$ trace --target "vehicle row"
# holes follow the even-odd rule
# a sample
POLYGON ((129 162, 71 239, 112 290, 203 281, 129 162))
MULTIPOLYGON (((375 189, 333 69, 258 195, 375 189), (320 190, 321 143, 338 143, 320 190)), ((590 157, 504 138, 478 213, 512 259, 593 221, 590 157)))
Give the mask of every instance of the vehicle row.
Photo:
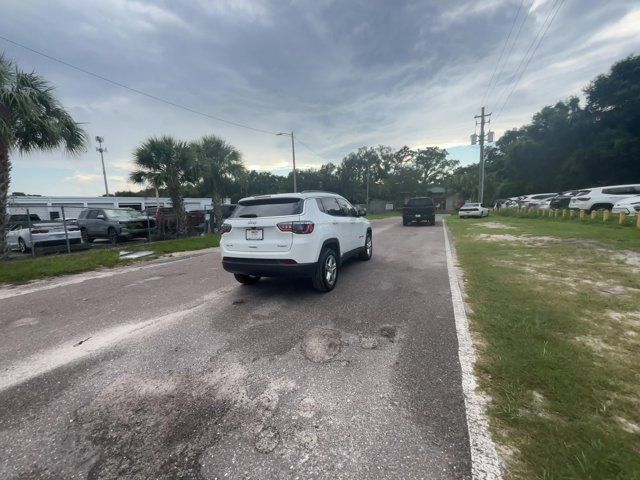
POLYGON ((499 199, 495 201, 494 208, 506 208, 519 207, 541 209, 564 209, 585 210, 591 212, 595 210, 609 210, 615 213, 623 212, 629 215, 636 215, 640 210, 640 184, 621 185, 596 187, 552 193, 544 193, 527 195, 505 199, 499 199))

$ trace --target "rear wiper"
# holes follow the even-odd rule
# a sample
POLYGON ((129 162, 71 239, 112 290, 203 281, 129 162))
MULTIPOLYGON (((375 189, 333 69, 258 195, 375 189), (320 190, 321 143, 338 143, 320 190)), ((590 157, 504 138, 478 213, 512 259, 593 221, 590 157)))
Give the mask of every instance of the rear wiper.
POLYGON ((243 215, 239 215, 239 218, 257 218, 257 214, 241 214, 243 215))

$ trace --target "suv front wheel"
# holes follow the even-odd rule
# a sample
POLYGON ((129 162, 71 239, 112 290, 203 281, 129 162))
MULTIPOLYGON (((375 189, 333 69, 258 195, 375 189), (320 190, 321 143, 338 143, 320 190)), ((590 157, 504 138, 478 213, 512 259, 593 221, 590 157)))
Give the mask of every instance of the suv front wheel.
POLYGON ((339 269, 338 268, 338 258, 336 253, 331 247, 326 247, 322 250, 315 274, 312 278, 312 282, 315 289, 322 292, 327 292, 332 290, 335 286, 337 282, 339 269))

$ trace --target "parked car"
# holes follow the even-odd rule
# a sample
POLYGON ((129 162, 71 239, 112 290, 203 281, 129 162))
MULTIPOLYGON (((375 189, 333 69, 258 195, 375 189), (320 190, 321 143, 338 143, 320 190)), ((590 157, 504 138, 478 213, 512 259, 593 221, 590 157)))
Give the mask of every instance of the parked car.
POLYGON ((590 212, 594 210, 612 210, 614 204, 626 198, 640 194, 640 184, 625 185, 598 187, 591 188, 580 191, 579 195, 571 198, 569 205, 569 209, 586 210, 590 212))
MULTIPOLYGON (((156 224, 169 231, 175 231, 176 227, 176 217, 175 210, 170 207, 148 207, 141 213, 146 219, 147 213, 151 219, 155 220, 156 224)), ((205 213, 202 211, 186 211, 188 228, 193 229, 202 228, 205 220, 205 213)))
POLYGON ((556 196, 551 198, 549 206, 550 209, 558 210, 568 208, 571 198, 575 196, 580 195, 582 191, 580 190, 573 190, 571 191, 561 192, 556 196))
POLYGON ((618 202, 613 206, 612 211, 614 213, 625 213, 631 216, 637 215, 640 211, 640 195, 630 197, 626 198, 618 202))
POLYGON ((317 290, 324 292, 332 290, 337 283, 341 266, 346 259, 356 256, 365 261, 372 257, 372 230, 369 221, 358 214, 357 210, 344 198, 336 194, 321 192, 295 193, 255 196, 241 199, 233 215, 224 222, 221 228, 222 236, 220 244, 223 269, 234 274, 237 281, 247 285, 256 283, 263 277, 285 276, 296 277, 309 277, 317 290))
POLYGON ((112 244, 116 244, 119 240, 124 238, 147 237, 150 230, 154 229, 156 224, 155 220, 147 217, 139 211, 132 209, 96 209, 92 208, 81 211, 77 222, 81 231, 82 237, 85 242, 91 242, 98 238, 102 238, 109 239, 112 244))
POLYGON ((525 196, 521 198, 520 202, 520 206, 528 208, 531 207, 535 208, 541 205, 544 201, 552 198, 558 195, 557 193, 545 193, 541 194, 534 194, 525 196))
POLYGON ((420 223, 424 221, 431 225, 435 225, 435 207, 432 198, 428 197, 416 197, 408 199, 402 210, 402 222, 404 226, 406 226, 413 222, 420 223))
POLYGON ((485 207, 479 203, 471 203, 467 202, 460 208, 459 213, 459 218, 476 217, 485 217, 489 215, 489 209, 485 207))
MULTIPOLYGON (((7 242, 11 250, 18 250, 22 253, 26 253, 35 247, 45 247, 66 244, 66 240, 63 222, 51 222, 35 221, 31 227, 31 235, 28 226, 15 223, 9 226, 9 230, 6 235, 7 242)), ((77 226, 67 225, 67 234, 70 244, 78 244, 82 242, 80 229, 77 226)))
POLYGON ((29 218, 31 223, 31 224, 42 221, 40 217, 36 214, 29 214, 29 216, 26 214, 10 214, 7 216, 6 225, 11 226, 17 224, 22 226, 27 227, 29 223, 29 218))

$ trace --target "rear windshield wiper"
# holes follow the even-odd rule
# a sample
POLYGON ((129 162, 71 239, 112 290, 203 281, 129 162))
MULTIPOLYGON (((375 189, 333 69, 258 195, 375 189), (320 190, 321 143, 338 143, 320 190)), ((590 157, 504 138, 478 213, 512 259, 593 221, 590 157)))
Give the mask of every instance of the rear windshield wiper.
POLYGON ((238 218, 256 218, 258 217, 257 214, 243 214, 238 216, 240 217, 238 218))

